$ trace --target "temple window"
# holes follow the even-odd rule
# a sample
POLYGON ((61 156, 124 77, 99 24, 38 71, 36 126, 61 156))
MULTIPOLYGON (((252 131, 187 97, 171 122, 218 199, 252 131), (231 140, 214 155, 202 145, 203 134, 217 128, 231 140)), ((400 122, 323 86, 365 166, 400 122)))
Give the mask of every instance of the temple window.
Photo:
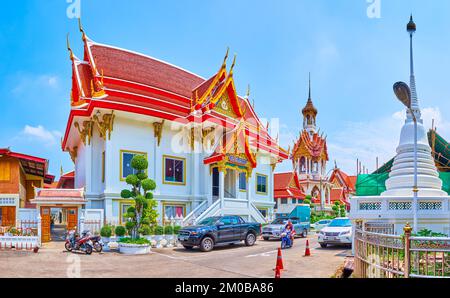
POLYGON ((258 209, 258 211, 262 214, 264 218, 266 218, 268 214, 267 215, 268 211, 267 209, 258 209))
POLYGON ((128 209, 133 206, 135 206, 130 202, 120 203, 120 223, 121 225, 125 224, 128 220, 129 218, 127 217, 128 209))
POLYGON ((245 192, 247 188, 246 174, 242 172, 240 173, 239 174, 239 190, 245 192))
POLYGON ((163 157, 164 161, 164 179, 163 183, 166 184, 186 185, 185 172, 185 159, 183 158, 178 158, 170 156, 165 156, 163 157))
POLYGON ((300 162, 300 173, 305 173, 306 171, 306 161, 305 157, 301 157, 300 162))
POLYGON ((296 204, 297 203, 297 199, 296 198, 292 198, 292 204, 296 204))
POLYGON ((286 205, 287 203, 287 198, 281 198, 281 202, 279 202, 283 205, 286 205))
POLYGON ((268 193, 267 188, 267 177, 266 175, 258 174, 256 176, 257 184, 257 188, 256 190, 258 194, 262 194, 266 195, 268 193))
POLYGON ((178 218, 184 218, 186 213, 186 206, 183 204, 164 204, 163 209, 163 216, 164 220, 178 218))
POLYGON ((131 167, 131 162, 134 156, 138 155, 142 155, 146 157, 147 157, 147 153, 131 151, 121 150, 120 153, 120 177, 122 181, 126 181, 125 180, 128 175, 135 174, 137 173, 137 171, 131 167))

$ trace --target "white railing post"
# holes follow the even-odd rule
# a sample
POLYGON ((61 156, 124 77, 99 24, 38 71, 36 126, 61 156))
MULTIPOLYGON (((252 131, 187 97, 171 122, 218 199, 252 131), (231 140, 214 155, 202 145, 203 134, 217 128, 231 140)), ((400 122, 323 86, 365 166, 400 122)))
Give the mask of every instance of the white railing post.
POLYGON ((82 235, 80 234, 84 231, 85 225, 85 219, 83 215, 80 218, 79 228, 78 231, 80 235, 82 235))
POLYGON ((42 228, 41 224, 42 218, 39 212, 37 219, 37 229, 38 233, 37 231, 38 236, 37 234, 38 240, 38 245, 40 248, 42 244, 41 239, 42 232, 42 228))

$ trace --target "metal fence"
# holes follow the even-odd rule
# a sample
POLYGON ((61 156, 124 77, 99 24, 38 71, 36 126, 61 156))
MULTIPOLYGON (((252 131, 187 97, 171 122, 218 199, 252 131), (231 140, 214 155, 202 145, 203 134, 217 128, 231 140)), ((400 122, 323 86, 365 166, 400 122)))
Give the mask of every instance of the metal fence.
POLYGON ((82 228, 84 230, 88 230, 92 233, 96 235, 101 233, 100 232, 102 227, 102 221, 100 220, 84 220, 82 224, 83 225, 82 228))
POLYGON ((364 228, 361 223, 357 223, 355 234, 355 276, 362 278, 408 278, 412 277, 419 278, 450 278, 450 238, 438 237, 419 237, 411 236, 411 227, 407 224, 404 229, 404 235, 397 235, 368 231, 364 228))

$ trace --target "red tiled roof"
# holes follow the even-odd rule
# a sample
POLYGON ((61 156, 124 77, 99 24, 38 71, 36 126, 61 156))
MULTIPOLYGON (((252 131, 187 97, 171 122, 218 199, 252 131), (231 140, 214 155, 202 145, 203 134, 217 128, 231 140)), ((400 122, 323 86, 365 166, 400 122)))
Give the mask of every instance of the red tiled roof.
POLYGON ((29 201, 34 204, 38 203, 42 204, 43 203, 69 203, 84 204, 88 201, 84 197, 84 189, 39 189, 36 196, 33 200, 29 201))
POLYGON ((294 172, 289 172, 285 173, 274 173, 274 198, 289 198, 289 197, 293 198, 304 199, 306 195, 301 191, 299 182, 297 174, 294 172))
POLYGON ((29 155, 13 152, 7 148, 0 148, 0 155, 3 155, 19 159, 22 167, 27 174, 38 176, 44 178, 45 183, 52 183, 55 177, 47 173, 48 169, 48 160, 41 158, 29 155))
POLYGON ((205 81, 204 79, 187 71, 151 57, 108 46, 93 43, 89 47, 93 57, 97 69, 100 73, 103 71, 104 76, 112 77, 143 84, 156 87, 162 89, 187 97, 191 97, 192 91, 195 87, 205 81))

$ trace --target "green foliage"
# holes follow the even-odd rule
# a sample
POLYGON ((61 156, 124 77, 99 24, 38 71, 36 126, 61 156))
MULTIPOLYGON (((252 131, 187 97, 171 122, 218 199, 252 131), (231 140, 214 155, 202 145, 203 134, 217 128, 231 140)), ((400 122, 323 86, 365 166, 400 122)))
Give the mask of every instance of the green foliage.
POLYGON ((148 177, 147 173, 143 172, 139 173, 135 176, 137 176, 139 180, 144 180, 148 178, 148 177))
POLYGON ((313 195, 306 195, 305 198, 305 200, 307 200, 311 201, 313 197, 311 196, 313 195))
POLYGON ((303 201, 303 204, 311 205, 311 200, 310 199, 306 199, 306 197, 303 201))
POLYGON ((156 184, 153 180, 149 179, 146 179, 142 181, 142 188, 146 191, 151 191, 155 190, 156 186, 156 184))
POLYGON ((153 231, 152 227, 151 227, 148 225, 144 225, 140 228, 139 233, 145 236, 150 235, 152 235, 154 231, 153 231))
POLYGON ((107 238, 111 237, 112 233, 112 227, 110 225, 106 225, 101 228, 100 235, 103 237, 107 237, 107 238))
POLYGON ((163 235, 164 231, 164 228, 161 226, 156 226, 155 229, 155 235, 163 235))
POLYGON ((174 226, 174 234, 178 234, 182 227, 180 226, 174 226))
POLYGON ((139 245, 150 244, 150 241, 144 238, 135 238, 137 239, 129 238, 123 238, 119 240, 119 243, 130 244, 137 244, 139 245))
POLYGON ((137 175, 131 174, 126 177, 126 183, 133 186, 138 186, 139 181, 139 177, 138 179, 137 175))
POLYGON ((115 229, 115 235, 119 237, 123 237, 126 233, 126 231, 125 227, 121 226, 117 226, 115 229))
POLYGON ((127 199, 131 198, 133 194, 132 193, 130 190, 124 189, 126 190, 122 190, 121 192, 121 196, 122 198, 127 199))
POLYGON ((156 189, 156 184, 153 180, 149 179, 145 172, 148 167, 148 162, 145 156, 141 155, 137 155, 132 158, 131 164, 132 168, 136 170, 136 174, 130 175, 126 178, 127 184, 131 186, 131 190, 123 190, 121 193, 122 198, 128 199, 130 198, 134 199, 134 207, 130 207, 127 211, 127 215, 128 221, 126 225, 130 235, 134 239, 138 239, 140 234, 152 233, 151 232, 149 227, 155 225, 158 214, 156 210, 157 203, 153 198, 152 191, 156 189))
POLYGON ((172 235, 173 233, 173 227, 171 226, 165 226, 164 229, 164 234, 167 235, 172 235))
POLYGON ((422 229, 416 234, 412 234, 412 236, 425 237, 449 237, 447 236, 449 235, 445 234, 434 232, 431 230, 426 229, 422 229))
POLYGON ((310 221, 312 222, 310 223, 315 223, 321 220, 326 219, 334 219, 335 217, 336 216, 329 215, 324 212, 317 213, 313 212, 312 212, 310 221))
POLYGON ((147 158, 143 155, 137 155, 132 159, 131 164, 132 168, 141 172, 145 171, 148 167, 148 163, 147 158))

